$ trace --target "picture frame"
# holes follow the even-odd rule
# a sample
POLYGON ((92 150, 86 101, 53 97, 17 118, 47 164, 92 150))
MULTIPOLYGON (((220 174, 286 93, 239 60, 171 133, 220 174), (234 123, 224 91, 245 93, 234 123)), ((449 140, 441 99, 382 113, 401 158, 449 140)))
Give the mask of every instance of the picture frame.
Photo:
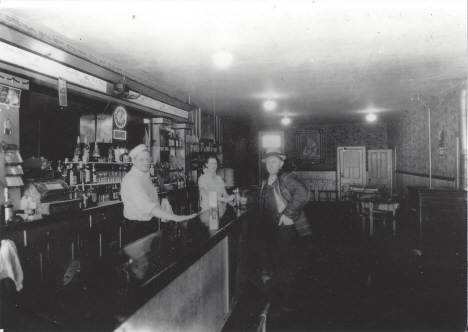
POLYGON ((201 138, 204 139, 208 139, 215 140, 215 134, 214 121, 215 119, 213 115, 203 112, 201 112, 201 138))
POLYGON ((323 130, 308 130, 306 131, 296 131, 296 143, 297 159, 302 163, 323 163, 323 151, 322 138, 323 130))

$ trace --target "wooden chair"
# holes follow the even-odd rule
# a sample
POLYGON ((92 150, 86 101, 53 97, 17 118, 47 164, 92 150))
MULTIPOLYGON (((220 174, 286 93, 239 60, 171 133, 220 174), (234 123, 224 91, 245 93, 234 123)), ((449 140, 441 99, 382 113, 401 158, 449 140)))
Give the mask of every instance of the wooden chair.
POLYGON ((338 196, 338 190, 336 184, 336 180, 332 179, 329 179, 328 182, 328 200, 331 201, 331 200, 338 201, 339 194, 338 196))
POLYGON ((343 201, 348 201, 350 197, 349 196, 349 185, 348 183, 341 185, 341 195, 340 200, 343 201))
POLYGON ((320 179, 317 181, 318 189, 318 201, 322 201, 322 195, 324 195, 324 200, 328 200, 327 189, 327 183, 328 183, 326 179, 320 179))
POLYGON ((309 201, 316 201, 316 187, 317 183, 315 179, 310 179, 306 181, 306 184, 309 189, 310 193, 310 196, 309 201))
POLYGON ((319 188, 318 193, 318 201, 322 200, 322 195, 324 195, 325 200, 328 201, 338 201, 338 191, 336 187, 336 180, 332 179, 320 179, 322 180, 318 180, 318 184, 319 188))

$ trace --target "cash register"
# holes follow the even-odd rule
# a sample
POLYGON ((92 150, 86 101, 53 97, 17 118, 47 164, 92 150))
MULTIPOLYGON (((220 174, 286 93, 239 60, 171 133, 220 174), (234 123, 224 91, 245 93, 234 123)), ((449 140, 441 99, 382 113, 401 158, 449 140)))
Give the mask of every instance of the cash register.
POLYGON ((83 200, 82 198, 82 194, 77 188, 71 187, 61 179, 29 179, 25 185, 24 194, 28 199, 36 202, 36 213, 49 215, 55 213, 75 210, 81 208, 83 200))

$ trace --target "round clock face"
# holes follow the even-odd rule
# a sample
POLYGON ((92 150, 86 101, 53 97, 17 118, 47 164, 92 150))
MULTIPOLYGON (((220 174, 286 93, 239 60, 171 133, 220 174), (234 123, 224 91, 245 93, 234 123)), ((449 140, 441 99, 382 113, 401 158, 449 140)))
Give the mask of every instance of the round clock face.
POLYGON ((127 119, 127 114, 126 110, 122 107, 117 107, 114 112, 114 121, 116 125, 118 128, 122 128, 126 125, 127 119))

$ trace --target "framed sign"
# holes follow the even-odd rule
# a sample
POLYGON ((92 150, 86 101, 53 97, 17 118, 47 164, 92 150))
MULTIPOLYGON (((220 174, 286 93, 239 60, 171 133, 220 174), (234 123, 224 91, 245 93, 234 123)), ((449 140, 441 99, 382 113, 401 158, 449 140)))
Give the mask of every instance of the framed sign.
POLYGON ((296 131, 296 142, 297 158, 303 163, 314 163, 323 162, 322 136, 323 132, 322 130, 310 130, 306 131, 296 131))

